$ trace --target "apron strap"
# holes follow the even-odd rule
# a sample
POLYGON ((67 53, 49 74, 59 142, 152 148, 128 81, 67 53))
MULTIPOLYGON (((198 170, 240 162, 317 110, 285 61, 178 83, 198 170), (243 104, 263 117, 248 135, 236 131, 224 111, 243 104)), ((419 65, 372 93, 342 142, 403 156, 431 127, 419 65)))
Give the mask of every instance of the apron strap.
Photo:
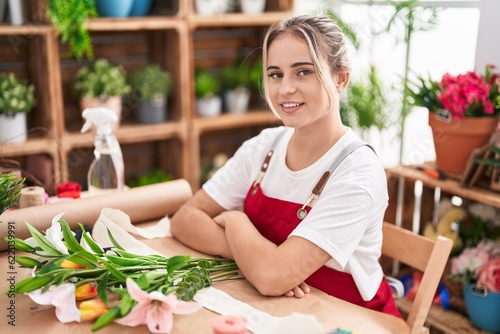
POLYGON ((261 167, 260 175, 254 183, 252 188, 252 194, 255 194, 258 184, 260 184, 269 165, 269 163, 276 147, 278 143, 287 130, 286 126, 275 138, 267 154, 261 167))
POLYGON ((329 178, 333 172, 340 164, 343 160, 358 148, 365 145, 371 148, 375 153, 375 150, 368 144, 360 140, 356 140, 345 147, 335 159, 332 163, 329 168, 322 176, 313 189, 308 199, 304 204, 297 212, 297 216, 299 219, 303 219, 307 216, 307 212, 306 207, 311 205, 320 195, 324 188, 329 178))

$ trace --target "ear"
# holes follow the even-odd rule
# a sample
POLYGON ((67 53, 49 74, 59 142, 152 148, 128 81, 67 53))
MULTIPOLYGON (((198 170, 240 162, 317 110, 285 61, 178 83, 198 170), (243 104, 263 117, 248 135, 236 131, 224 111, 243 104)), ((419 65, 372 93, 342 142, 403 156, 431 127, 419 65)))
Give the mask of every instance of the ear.
POLYGON ((347 86, 349 82, 350 76, 350 72, 340 72, 337 77, 336 87, 339 94, 341 94, 347 86))

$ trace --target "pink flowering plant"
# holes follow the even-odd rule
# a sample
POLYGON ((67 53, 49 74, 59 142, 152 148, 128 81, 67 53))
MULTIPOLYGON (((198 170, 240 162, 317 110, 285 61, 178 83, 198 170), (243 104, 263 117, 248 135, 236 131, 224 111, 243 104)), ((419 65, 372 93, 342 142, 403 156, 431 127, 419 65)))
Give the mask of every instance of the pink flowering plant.
POLYGON ((451 273, 450 278, 455 281, 465 284, 477 284, 493 292, 500 292, 500 243, 494 241, 489 239, 484 239, 478 243, 475 247, 467 247, 457 256, 451 258, 451 273))
POLYGON ((408 104, 415 106, 427 107, 431 112, 440 112, 447 111, 453 119, 460 119, 474 117, 492 116, 500 113, 500 78, 498 73, 493 71, 497 68, 492 65, 486 66, 484 75, 480 74, 475 71, 469 71, 464 74, 460 74, 456 76, 446 73, 439 82, 422 76, 417 78, 415 82, 410 82, 407 88, 408 94, 408 104))
POLYGON ((26 222, 32 237, 24 240, 18 238, 6 237, 6 242, 13 243, 18 251, 28 253, 28 256, 15 256, 16 262, 21 266, 32 269, 32 275, 18 282, 15 286, 15 290, 6 293, 27 294, 36 304, 54 306, 57 319, 62 322, 94 321, 92 331, 98 330, 113 322, 127 326, 147 325, 150 333, 170 333, 173 325, 174 314, 190 314, 199 310, 202 306, 192 300, 197 292, 217 281, 238 278, 239 273, 235 261, 226 259, 183 256, 139 255, 128 252, 115 240, 108 230, 108 234, 114 246, 109 249, 104 249, 96 242, 80 223, 82 238, 78 240, 66 221, 62 220, 60 213, 52 221, 51 227, 47 229, 45 235, 26 222))

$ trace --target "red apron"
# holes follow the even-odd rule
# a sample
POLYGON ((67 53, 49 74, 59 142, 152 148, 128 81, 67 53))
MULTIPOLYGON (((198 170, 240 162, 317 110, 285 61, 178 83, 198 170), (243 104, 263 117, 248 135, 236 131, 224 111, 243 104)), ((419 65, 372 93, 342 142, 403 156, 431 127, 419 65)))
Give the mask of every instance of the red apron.
MULTIPOLYGON (((263 175, 251 188, 248 192, 244 202, 244 211, 254 225, 263 236, 277 245, 283 243, 294 229, 300 224, 301 220, 298 216, 298 210, 304 208, 308 213, 312 207, 265 196, 260 186, 260 180, 262 180, 263 175)), ((332 269, 326 266, 323 266, 304 281, 309 285, 336 297, 364 307, 401 317, 393 298, 392 291, 385 278, 382 281, 376 294, 372 300, 368 301, 364 301, 357 288, 352 275, 332 269)), ((265 167, 261 170, 264 173, 267 168, 272 152, 271 152, 264 163, 265 167)))

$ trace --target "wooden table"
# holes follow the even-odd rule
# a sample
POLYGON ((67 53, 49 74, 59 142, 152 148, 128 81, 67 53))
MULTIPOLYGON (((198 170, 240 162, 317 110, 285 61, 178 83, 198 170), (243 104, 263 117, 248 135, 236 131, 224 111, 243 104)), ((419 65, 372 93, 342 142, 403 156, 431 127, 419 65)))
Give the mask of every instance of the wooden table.
MULTIPOLYGON (((300 299, 281 297, 267 297, 263 296, 245 280, 237 280, 217 283, 213 287, 226 292, 236 299, 243 301, 260 310, 275 316, 285 316, 295 312, 315 315, 322 325, 326 333, 335 328, 342 328, 366 334, 389 333, 396 333, 400 334, 409 333, 409 328, 403 320, 386 314, 369 310, 327 295, 320 291, 313 289, 311 293, 300 299)), ((69 333, 73 334, 91 333, 91 322, 61 324, 56 318, 54 309, 33 309, 36 305, 28 296, 18 295, 14 298, 9 298, 4 292, 8 290, 11 282, 18 281, 25 277, 27 270, 16 265, 14 269, 9 268, 9 260, 12 253, 5 251, 0 254, 0 271, 2 277, 0 283, 0 333, 21 333, 26 334, 69 333), (10 320, 15 320, 15 327, 8 325, 10 320), (10 304, 14 308, 11 312, 8 308, 10 304), (10 313, 14 316, 9 319, 10 313)), ((202 309, 191 315, 174 315, 174 326, 172 333, 212 334, 211 319, 217 314, 206 309, 202 309)), ((163 239, 147 240, 141 240, 166 256, 177 255, 201 255, 180 243, 171 236, 163 239)), ((147 333, 147 326, 127 327, 116 324, 111 324, 99 332, 104 333, 147 333)))

